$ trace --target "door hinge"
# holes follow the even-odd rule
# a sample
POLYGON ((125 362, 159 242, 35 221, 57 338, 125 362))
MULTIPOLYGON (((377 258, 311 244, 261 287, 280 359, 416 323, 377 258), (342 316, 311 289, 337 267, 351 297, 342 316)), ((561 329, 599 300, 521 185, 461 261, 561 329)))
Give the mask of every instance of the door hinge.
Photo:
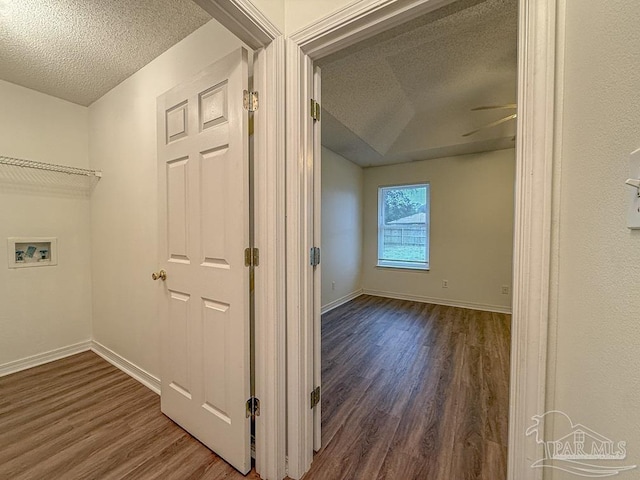
POLYGON ((244 109, 250 112, 255 112, 258 108, 259 104, 258 95, 258 91, 250 91, 244 90, 243 95, 243 101, 244 109))
POLYGON ((257 397, 252 397, 247 400, 246 405, 246 417, 248 418, 258 416, 260 416, 260 401, 257 397))
POLYGON ((310 250, 310 265, 315 267, 316 266, 320 264, 320 248, 318 247, 312 247, 310 250))
POLYGON ((311 402, 310 401, 311 406, 311 410, 312 409, 320 403, 321 390, 319 385, 311 392, 310 396, 311 402))
POLYGON ((245 251, 245 266, 251 267, 249 266, 257 267, 259 264, 259 249, 257 248, 246 248, 245 251))
POLYGON ((311 99, 310 102, 310 107, 311 117, 316 121, 320 121, 321 111, 321 105, 313 99, 311 99))

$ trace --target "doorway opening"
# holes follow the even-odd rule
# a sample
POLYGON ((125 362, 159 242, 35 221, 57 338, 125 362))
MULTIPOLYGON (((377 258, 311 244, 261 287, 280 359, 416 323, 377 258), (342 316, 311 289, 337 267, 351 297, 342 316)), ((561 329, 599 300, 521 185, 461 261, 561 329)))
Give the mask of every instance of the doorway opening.
POLYGON ((320 282, 321 337, 321 442, 309 475, 331 472, 331 468, 349 469, 354 478, 422 478, 440 475, 449 479, 482 474, 497 479, 506 478, 511 333, 510 324, 513 258, 515 150, 518 55, 518 1, 459 1, 315 61, 321 73, 321 154, 314 157, 321 163, 321 214, 321 264, 316 269, 316 282, 320 282))

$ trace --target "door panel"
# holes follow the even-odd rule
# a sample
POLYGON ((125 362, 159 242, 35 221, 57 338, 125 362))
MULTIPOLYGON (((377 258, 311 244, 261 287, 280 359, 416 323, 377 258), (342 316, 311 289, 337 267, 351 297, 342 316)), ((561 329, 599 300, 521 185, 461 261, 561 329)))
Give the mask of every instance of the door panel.
POLYGON ((250 470, 250 419, 246 417, 245 406, 250 394, 249 321, 249 269, 244 266, 244 248, 249 246, 249 185, 248 114, 243 108, 243 92, 248 86, 248 51, 240 49, 206 69, 190 81, 176 87, 158 98, 158 133, 160 264, 167 274, 160 303, 162 338, 161 408, 164 413, 244 474, 250 470))
POLYGON ((184 157, 166 162, 168 219, 167 220, 168 229, 169 257, 169 261, 176 261, 180 263, 189 263, 189 259, 187 254, 188 246, 188 228, 189 224, 187 216, 188 212, 188 170, 189 157, 184 157))
POLYGON ((227 203, 228 197, 227 186, 225 179, 227 175, 226 166, 229 162, 229 147, 225 146, 205 152, 201 156, 201 171, 200 175, 201 189, 201 223, 202 253, 201 258, 203 266, 228 269, 226 238, 224 232, 227 219, 226 214, 229 207, 227 203))
POLYGON ((173 291, 169 291, 169 321, 171 349, 173 350, 173 360, 169 366, 168 378, 171 378, 170 387, 188 399, 191 400, 191 386, 190 371, 188 363, 188 353, 190 349, 189 320, 190 295, 185 294, 173 291))

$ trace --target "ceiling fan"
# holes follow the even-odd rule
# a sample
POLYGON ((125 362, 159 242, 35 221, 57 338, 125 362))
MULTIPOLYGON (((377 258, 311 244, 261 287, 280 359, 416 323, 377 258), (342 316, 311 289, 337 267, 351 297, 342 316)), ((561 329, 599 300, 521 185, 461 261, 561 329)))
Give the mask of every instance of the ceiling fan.
MULTIPOLYGON (((500 119, 487 124, 477 129, 464 134, 461 136, 465 137, 473 135, 485 129, 491 128, 517 118, 517 113, 513 113, 504 117, 500 119)), ((471 111, 492 110, 496 109, 513 110, 517 109, 517 104, 506 104, 502 105, 498 105, 482 106, 471 109, 471 111)))

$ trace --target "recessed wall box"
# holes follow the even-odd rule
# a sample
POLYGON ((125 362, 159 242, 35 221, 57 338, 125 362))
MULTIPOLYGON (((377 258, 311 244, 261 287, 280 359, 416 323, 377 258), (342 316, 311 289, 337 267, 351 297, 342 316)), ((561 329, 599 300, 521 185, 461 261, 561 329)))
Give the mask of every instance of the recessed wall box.
POLYGON ((8 264, 9 268, 19 268, 57 265, 57 238, 51 237, 10 237, 8 240, 8 264))

